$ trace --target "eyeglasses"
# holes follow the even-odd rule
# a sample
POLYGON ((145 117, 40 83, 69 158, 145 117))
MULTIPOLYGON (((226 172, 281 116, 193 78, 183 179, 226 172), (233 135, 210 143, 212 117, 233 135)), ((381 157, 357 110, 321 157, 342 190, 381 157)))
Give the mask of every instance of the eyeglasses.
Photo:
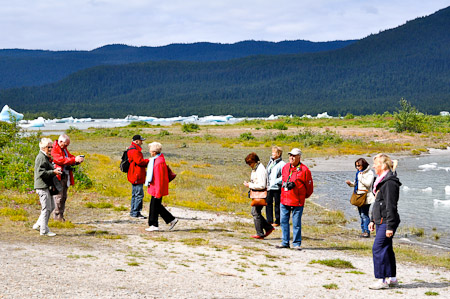
POLYGON ((53 148, 53 146, 47 146, 48 150, 49 149, 53 148))

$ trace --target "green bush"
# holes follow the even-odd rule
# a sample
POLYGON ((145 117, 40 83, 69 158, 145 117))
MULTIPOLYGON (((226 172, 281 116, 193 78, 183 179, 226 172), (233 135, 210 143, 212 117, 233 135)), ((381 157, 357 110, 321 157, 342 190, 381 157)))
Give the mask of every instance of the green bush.
POLYGON ((152 125, 145 121, 133 121, 126 127, 133 127, 131 128, 140 127, 149 127, 152 125))
MULTIPOLYGON (((8 124, 0 121, 0 139, 4 141, 0 148, 0 188, 13 189, 25 192, 34 189, 34 170, 35 158, 39 151, 39 142, 41 137, 41 133, 27 133, 26 135, 21 133, 17 123, 8 124)), ((88 188, 92 186, 92 182, 80 166, 75 169, 74 174, 77 181, 78 179, 78 188, 88 188)))
POLYGON ((196 132, 201 129, 200 128, 199 125, 191 123, 186 123, 182 125, 182 131, 186 133, 192 132, 196 132))
POLYGON ((419 133, 423 131, 426 123, 426 119, 425 114, 421 113, 406 100, 402 98, 399 102, 400 108, 398 112, 394 112, 395 123, 394 125, 397 132, 402 132, 406 131, 419 133))
POLYGON ((240 134, 239 140, 242 141, 246 141, 255 139, 255 138, 252 134, 251 132, 248 132, 240 134))

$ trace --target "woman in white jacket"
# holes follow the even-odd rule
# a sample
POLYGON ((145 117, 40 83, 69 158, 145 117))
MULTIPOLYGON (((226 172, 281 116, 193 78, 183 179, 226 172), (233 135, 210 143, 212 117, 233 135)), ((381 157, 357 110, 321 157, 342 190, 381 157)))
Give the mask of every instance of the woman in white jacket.
MULTIPOLYGON (((259 191, 267 191, 267 173, 264 165, 260 163, 260 160, 256 153, 252 152, 245 159, 246 164, 250 166, 252 169, 250 182, 244 181, 245 186, 252 190, 259 191)), ((257 239, 263 239, 273 232, 274 228, 271 224, 268 223, 261 213, 263 206, 252 206, 251 213, 254 219, 255 228, 257 233, 256 235, 252 235, 251 237, 257 239)))
POLYGON ((354 188, 354 193, 361 194, 367 193, 366 202, 360 207, 358 207, 358 211, 361 219, 361 228, 362 232, 361 237, 366 238, 370 238, 370 232, 368 226, 370 221, 369 212, 371 203, 373 203, 375 198, 371 191, 374 180, 374 173, 370 168, 368 162, 364 158, 360 158, 355 161, 355 167, 357 170, 356 174, 355 181, 352 182, 348 180, 346 182, 349 186, 354 188))

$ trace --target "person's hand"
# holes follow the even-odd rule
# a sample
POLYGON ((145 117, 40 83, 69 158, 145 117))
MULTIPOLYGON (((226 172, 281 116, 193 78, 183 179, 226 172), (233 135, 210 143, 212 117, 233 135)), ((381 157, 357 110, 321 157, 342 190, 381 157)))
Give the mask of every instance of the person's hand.
POLYGON ((346 184, 350 186, 351 185, 351 181, 347 180, 346 181, 345 180, 346 184))
POLYGON ((375 227, 374 222, 370 222, 368 226, 368 228, 372 233, 374 230, 374 225, 375 227))
POLYGON ((386 236, 387 238, 391 238, 393 236, 394 232, 391 230, 386 230, 386 236))
POLYGON ((295 187, 295 183, 293 182, 287 182, 286 185, 287 189, 290 190, 294 189, 295 187))
POLYGON ((244 180, 244 184, 243 182, 244 186, 249 187, 249 182, 245 181, 244 180))
POLYGON ((62 173, 61 169, 57 168, 58 169, 54 169, 54 173, 57 175, 61 175, 62 173))
POLYGON ((82 156, 76 156, 75 158, 75 162, 78 163, 82 163, 84 161, 84 157, 82 156))

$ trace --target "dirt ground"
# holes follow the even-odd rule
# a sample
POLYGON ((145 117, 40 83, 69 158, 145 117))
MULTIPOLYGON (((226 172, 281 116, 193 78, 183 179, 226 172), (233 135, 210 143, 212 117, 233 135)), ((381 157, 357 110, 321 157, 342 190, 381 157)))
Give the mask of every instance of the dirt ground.
POLYGON ((392 298, 424 298, 426 292, 437 292, 441 298, 450 298, 450 272, 443 269, 436 269, 406 264, 398 264, 399 287, 380 291, 371 290, 367 287, 374 282, 371 257, 354 255, 338 250, 311 247, 305 235, 301 251, 289 249, 276 249, 276 245, 280 244, 281 230, 277 229, 272 235, 262 241, 242 236, 236 227, 235 222, 251 225, 251 219, 233 216, 175 208, 170 208, 171 212, 180 219, 173 231, 168 231, 166 225, 160 224, 162 231, 149 233, 144 230, 147 226, 144 220, 131 220, 125 211, 119 218, 98 217, 98 221, 76 224, 88 224, 98 230, 108 231, 110 235, 121 235, 123 239, 106 239, 93 236, 74 242, 70 240, 77 235, 61 229, 56 237, 36 237, 36 242, 9 241, 6 235, 1 237, 0 244, 0 298, 246 298, 250 297, 303 298, 377 298, 381 296, 392 298), (337 258, 351 262, 355 269, 338 269, 309 262, 313 260, 332 259, 337 258))

